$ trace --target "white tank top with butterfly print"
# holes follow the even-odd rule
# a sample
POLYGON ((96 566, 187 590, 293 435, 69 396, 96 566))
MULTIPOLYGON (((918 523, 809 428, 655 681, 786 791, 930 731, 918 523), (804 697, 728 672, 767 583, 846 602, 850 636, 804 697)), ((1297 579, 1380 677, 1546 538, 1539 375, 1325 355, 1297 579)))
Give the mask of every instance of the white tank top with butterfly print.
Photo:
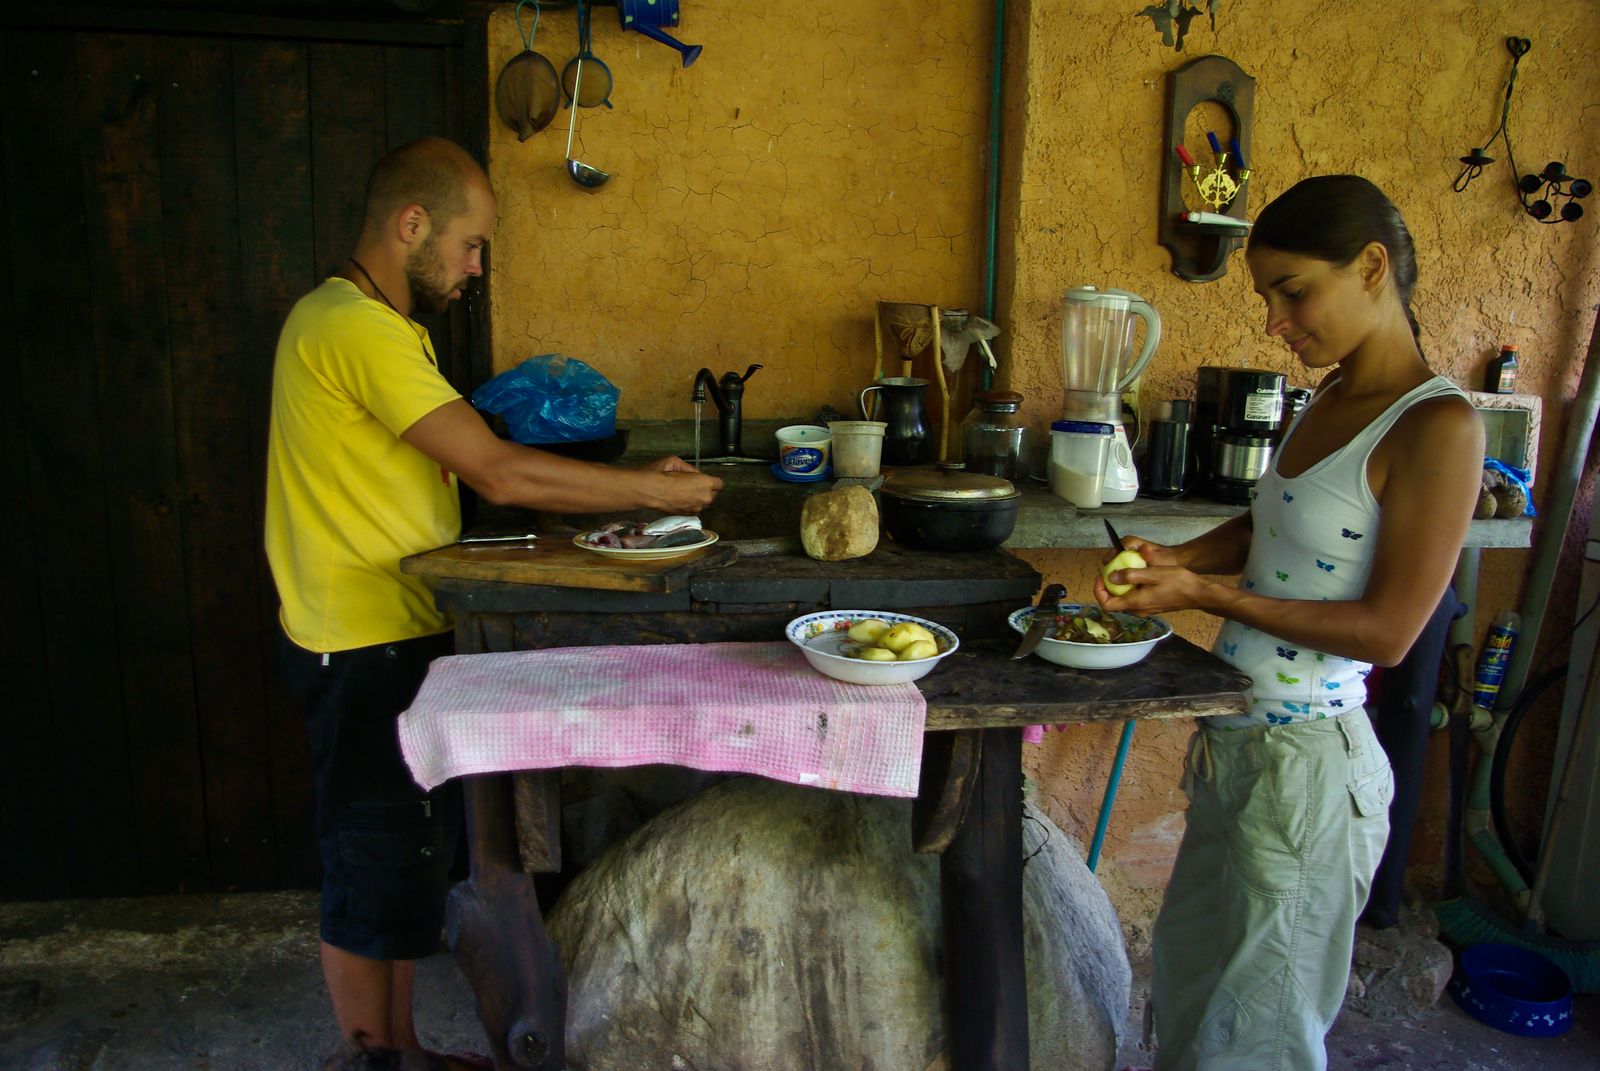
MULTIPOLYGON (((1276 456, 1253 490, 1253 540, 1239 586, 1269 597, 1302 600, 1346 601, 1360 598, 1370 572, 1381 510, 1366 480, 1368 460, 1375 446, 1409 407, 1430 398, 1464 394, 1444 377, 1434 377, 1400 397, 1346 445, 1293 478, 1278 475, 1276 456)), ((1207 719, 1207 724, 1219 728, 1280 724, 1338 716, 1363 705, 1372 664, 1301 647, 1232 620, 1224 622, 1212 651, 1253 678, 1253 707, 1248 715, 1207 719)), ((1317 402, 1315 396, 1289 427, 1286 438, 1317 402)))

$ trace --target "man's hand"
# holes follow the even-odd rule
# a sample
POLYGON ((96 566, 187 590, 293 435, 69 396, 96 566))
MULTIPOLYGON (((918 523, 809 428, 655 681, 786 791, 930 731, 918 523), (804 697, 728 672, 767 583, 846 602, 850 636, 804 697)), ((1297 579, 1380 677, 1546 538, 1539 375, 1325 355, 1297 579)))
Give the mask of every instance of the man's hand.
POLYGON ((660 479, 660 492, 668 504, 662 507, 668 513, 694 514, 711 503, 723 486, 723 480, 719 477, 702 474, 691 465, 675 457, 657 459, 643 467, 643 471, 652 472, 660 479))
POLYGON ((638 466, 608 466, 564 457, 495 437, 481 417, 462 399, 441 406, 414 423, 402 436, 406 441, 456 475, 491 503, 557 512, 580 513, 647 508, 672 513, 692 514, 710 503, 724 484, 720 478, 701 474, 683 460, 671 456, 638 466))
MULTIPOLYGON (((638 465, 639 469, 645 471, 668 472, 686 472, 691 473, 700 471, 690 463, 676 456, 669 455, 638 465)), ((721 479, 716 482, 721 486, 721 479)))

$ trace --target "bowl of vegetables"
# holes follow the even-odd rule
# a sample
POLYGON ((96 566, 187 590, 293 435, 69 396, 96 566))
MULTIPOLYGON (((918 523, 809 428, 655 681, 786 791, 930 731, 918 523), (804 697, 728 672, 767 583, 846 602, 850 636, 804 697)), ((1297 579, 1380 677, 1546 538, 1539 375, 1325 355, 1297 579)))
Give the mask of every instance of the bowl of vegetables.
MULTIPOLYGON (((1157 644, 1172 634, 1171 626, 1162 619, 1106 611, 1094 605, 1061 603, 1054 626, 1040 641, 1034 653, 1049 662, 1078 669, 1105 669, 1123 667, 1141 662, 1157 644)), ((1020 634, 1026 634, 1032 623, 1035 607, 1028 606, 1012 612, 1007 623, 1020 634)))
POLYGON ((825 675, 849 683, 869 685, 897 684, 918 680, 932 670, 939 661, 959 648, 959 639, 953 631, 933 621, 894 612, 865 610, 833 610, 809 614, 788 622, 785 636, 799 648, 811 666, 825 675))

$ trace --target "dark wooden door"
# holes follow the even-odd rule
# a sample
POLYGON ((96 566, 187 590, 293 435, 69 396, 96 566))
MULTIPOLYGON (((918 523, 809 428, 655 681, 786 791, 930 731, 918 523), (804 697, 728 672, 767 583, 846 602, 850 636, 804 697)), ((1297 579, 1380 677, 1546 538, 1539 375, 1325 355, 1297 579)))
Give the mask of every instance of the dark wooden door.
MULTIPOLYGON (((0 171, 5 203, 0 215, 0 492, 7 507, 0 535, 6 598, 0 634, 8 668, 0 718, 0 900, 310 886, 316 882, 308 761, 298 712, 280 685, 275 663, 277 601, 261 548, 265 445, 273 348, 284 313, 353 247, 366 171, 385 150, 426 133, 450 136, 482 154, 481 100, 463 84, 483 85, 481 25, 366 22, 354 27, 189 13, 125 17, 121 26, 16 25, 0 30, 0 171)), ((465 391, 485 364, 486 339, 470 330, 479 315, 462 310, 432 327, 447 374, 465 391)))

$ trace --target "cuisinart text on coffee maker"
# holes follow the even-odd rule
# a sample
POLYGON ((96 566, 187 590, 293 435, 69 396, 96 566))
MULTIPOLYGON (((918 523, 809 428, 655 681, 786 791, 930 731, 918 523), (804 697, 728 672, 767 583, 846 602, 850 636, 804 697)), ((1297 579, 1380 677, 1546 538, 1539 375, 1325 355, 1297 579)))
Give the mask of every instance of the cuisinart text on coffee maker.
POLYGON ((1284 374, 1257 369, 1205 366, 1198 369, 1195 430, 1196 446, 1204 468, 1202 485, 1207 496, 1229 504, 1248 504, 1255 482, 1267 469, 1283 418, 1284 374))

